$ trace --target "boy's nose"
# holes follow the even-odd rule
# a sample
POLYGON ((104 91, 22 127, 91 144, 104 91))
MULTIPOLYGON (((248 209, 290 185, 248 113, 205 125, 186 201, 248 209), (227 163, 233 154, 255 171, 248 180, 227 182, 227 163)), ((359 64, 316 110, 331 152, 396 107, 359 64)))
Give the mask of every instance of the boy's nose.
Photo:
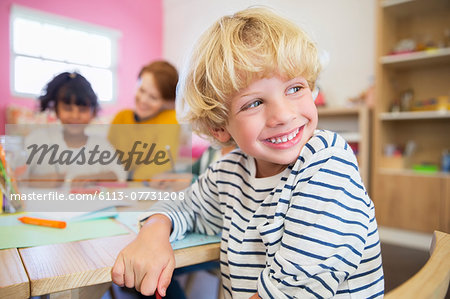
POLYGON ((269 127, 273 127, 281 125, 288 123, 294 119, 295 117, 294 111, 287 101, 278 101, 270 105, 266 111, 267 115, 267 126, 269 127))

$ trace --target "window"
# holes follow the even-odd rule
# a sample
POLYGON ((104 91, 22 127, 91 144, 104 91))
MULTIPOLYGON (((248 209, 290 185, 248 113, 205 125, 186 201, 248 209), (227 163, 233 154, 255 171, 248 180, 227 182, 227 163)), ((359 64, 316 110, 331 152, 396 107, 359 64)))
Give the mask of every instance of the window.
POLYGON ((57 74, 66 71, 76 71, 82 74, 90 82, 100 101, 107 102, 116 101, 116 65, 117 41, 120 35, 117 31, 46 13, 14 5, 11 12, 10 26, 11 30, 11 89, 13 95, 34 98, 40 95, 44 86, 57 74))

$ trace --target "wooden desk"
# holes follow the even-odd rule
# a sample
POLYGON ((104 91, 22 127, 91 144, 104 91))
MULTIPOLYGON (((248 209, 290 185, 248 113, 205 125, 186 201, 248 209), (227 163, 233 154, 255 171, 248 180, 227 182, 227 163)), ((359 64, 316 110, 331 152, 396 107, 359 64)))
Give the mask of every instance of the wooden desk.
MULTIPOLYGON (((31 288, 31 296, 50 294, 50 298, 100 298, 111 284, 111 269, 117 256, 121 249, 134 239, 135 233, 130 234, 89 240, 19 249, 19 252, 29 276, 31 288)), ((175 250, 176 268, 219 259, 219 253, 220 243, 175 250)))
POLYGON ((26 273, 18 252, 16 248, 10 249, 0 250, 0 298, 26 298, 30 297, 30 284, 26 273))

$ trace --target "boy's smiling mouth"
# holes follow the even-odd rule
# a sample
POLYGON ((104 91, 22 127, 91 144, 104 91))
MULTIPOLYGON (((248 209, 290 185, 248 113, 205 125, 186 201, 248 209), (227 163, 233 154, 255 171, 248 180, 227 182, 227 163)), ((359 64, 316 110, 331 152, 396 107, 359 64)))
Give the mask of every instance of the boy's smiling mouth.
POLYGON ((292 132, 286 135, 279 136, 266 139, 268 141, 274 144, 278 144, 286 142, 291 140, 296 137, 299 131, 299 127, 292 132))
POLYGON ((304 127, 304 125, 298 128, 297 128, 286 134, 271 137, 264 140, 266 142, 272 145, 278 145, 276 146, 283 145, 292 145, 297 143, 298 139, 302 136, 302 132, 304 127))

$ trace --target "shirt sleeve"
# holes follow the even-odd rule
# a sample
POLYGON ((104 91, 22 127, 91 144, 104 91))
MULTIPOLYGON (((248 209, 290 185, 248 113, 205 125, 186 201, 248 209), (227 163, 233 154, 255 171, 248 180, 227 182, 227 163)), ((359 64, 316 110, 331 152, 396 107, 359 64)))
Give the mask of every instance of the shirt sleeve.
POLYGON ((361 181, 355 157, 349 150, 328 148, 316 153, 311 162, 306 164, 298 176, 291 196, 288 209, 284 218, 263 228, 261 234, 265 244, 281 239, 281 245, 274 251, 267 254, 274 254, 273 262, 262 271, 258 280, 258 293, 263 298, 308 298, 312 297, 323 298, 333 297, 336 293, 339 286, 358 268, 365 246, 371 210, 371 202, 361 181), (266 231, 277 232, 266 235, 272 239, 264 240, 266 231))
POLYGON ((184 238, 186 232, 193 232, 211 235, 215 235, 222 231, 222 214, 220 209, 219 196, 215 180, 216 172, 210 167, 196 182, 187 189, 179 193, 177 200, 157 203, 152 206, 149 212, 142 214, 139 220, 141 225, 146 219, 155 214, 163 214, 170 218, 172 225, 172 232, 170 238, 170 242, 184 238))

